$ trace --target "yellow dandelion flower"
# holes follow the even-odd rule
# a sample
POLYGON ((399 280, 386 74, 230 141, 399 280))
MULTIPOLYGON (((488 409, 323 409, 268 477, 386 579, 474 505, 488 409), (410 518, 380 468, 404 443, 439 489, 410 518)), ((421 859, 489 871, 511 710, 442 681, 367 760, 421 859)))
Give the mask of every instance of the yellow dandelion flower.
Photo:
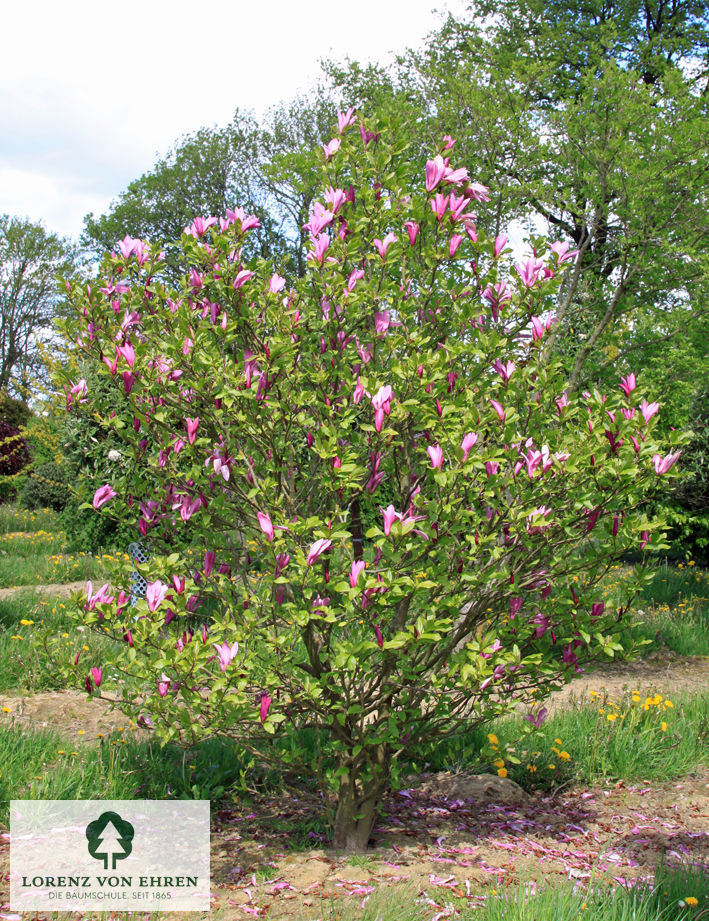
POLYGON ((76 732, 80 735, 86 734, 85 733, 85 731, 81 729, 76 732))
POLYGON ((2 707, 2 712, 6 713, 10 713, 11 712, 11 708, 7 707, 2 707))
POLYGON ((508 773, 506 769, 507 768, 502 767, 497 770, 497 772, 498 776, 502 778, 506 778, 508 773))
POLYGON ((665 700, 664 704, 665 708, 667 708, 671 709, 674 707, 673 703, 669 700, 665 700))
POLYGON ((556 745, 560 745, 562 744, 562 740, 558 738, 557 737, 554 741, 556 745))
POLYGON ((21 619, 20 621, 21 625, 26 626, 32 625, 34 624, 34 620, 21 619))
POLYGON ((571 757, 569 753, 565 751, 561 751, 559 754, 559 758, 563 761, 567 761, 571 759, 571 757))
POLYGON ((607 714, 607 720, 610 721, 614 721, 616 720, 618 715, 616 714, 607 714))
POLYGON ((685 900, 685 904, 691 907, 696 907, 698 904, 698 900, 696 897, 688 896, 690 897, 685 897, 684 902, 685 900))
POLYGON ((493 763, 496 768, 500 768, 504 767, 504 763, 505 763, 503 759, 496 759, 493 763))
POLYGON ((552 763, 551 763, 547 765, 550 770, 554 770, 556 769, 556 765, 552 763))
POLYGON ((496 735, 492 733, 491 732, 488 736, 489 743, 492 745, 498 745, 499 743, 498 739, 496 735))
POLYGON ((661 724, 661 730, 663 733, 667 731, 668 725, 667 723, 663 721, 661 724))

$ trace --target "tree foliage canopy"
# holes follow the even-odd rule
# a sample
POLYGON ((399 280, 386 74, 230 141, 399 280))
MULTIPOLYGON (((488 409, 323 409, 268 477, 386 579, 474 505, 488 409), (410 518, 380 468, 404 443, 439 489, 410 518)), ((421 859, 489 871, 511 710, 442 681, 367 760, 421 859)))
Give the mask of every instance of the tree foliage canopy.
POLYGON ((26 397, 31 390, 33 378, 44 373, 39 346, 43 336, 49 332, 60 303, 58 275, 69 277, 73 269, 73 250, 66 241, 46 231, 42 225, 6 215, 0 215, 0 391, 26 397))

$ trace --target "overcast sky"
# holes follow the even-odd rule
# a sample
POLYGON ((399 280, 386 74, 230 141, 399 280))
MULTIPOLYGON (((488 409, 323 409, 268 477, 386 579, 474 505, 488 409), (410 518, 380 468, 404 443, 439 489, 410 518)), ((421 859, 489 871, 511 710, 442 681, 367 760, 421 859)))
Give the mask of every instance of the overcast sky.
POLYGON ((77 237, 86 212, 101 213, 125 186, 152 166, 158 153, 165 153, 178 137, 201 126, 227 123, 237 107, 259 112, 316 82, 321 58, 388 61, 391 54, 419 44, 441 19, 434 9, 461 12, 465 0, 205 0, 142 0, 122 3, 103 0, 22 0, 3 4, 3 52, 0 58, 0 212, 42 221, 49 230, 77 237))

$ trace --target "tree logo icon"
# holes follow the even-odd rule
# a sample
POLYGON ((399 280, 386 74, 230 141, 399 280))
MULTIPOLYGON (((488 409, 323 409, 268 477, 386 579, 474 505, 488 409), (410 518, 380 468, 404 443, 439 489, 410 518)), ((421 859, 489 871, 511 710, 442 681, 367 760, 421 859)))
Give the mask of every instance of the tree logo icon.
POLYGON ((88 840, 88 849, 91 856, 98 860, 103 860, 105 870, 116 869, 116 861, 127 858, 132 850, 132 840, 134 836, 134 826, 115 812, 108 811, 103 813, 86 827, 86 836, 88 840))

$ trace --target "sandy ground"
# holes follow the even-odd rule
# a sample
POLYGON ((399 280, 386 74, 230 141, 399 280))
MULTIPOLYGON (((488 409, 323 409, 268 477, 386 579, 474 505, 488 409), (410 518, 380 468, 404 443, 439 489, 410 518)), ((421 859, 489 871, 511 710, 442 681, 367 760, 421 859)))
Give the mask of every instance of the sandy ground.
POLYGON ((62 583, 38 585, 20 586, 16 588, 0 588, 0 600, 5 600, 20 592, 34 592, 38 594, 50 596, 58 598, 67 598, 73 592, 79 590, 86 593, 86 580, 67 583, 62 583))

